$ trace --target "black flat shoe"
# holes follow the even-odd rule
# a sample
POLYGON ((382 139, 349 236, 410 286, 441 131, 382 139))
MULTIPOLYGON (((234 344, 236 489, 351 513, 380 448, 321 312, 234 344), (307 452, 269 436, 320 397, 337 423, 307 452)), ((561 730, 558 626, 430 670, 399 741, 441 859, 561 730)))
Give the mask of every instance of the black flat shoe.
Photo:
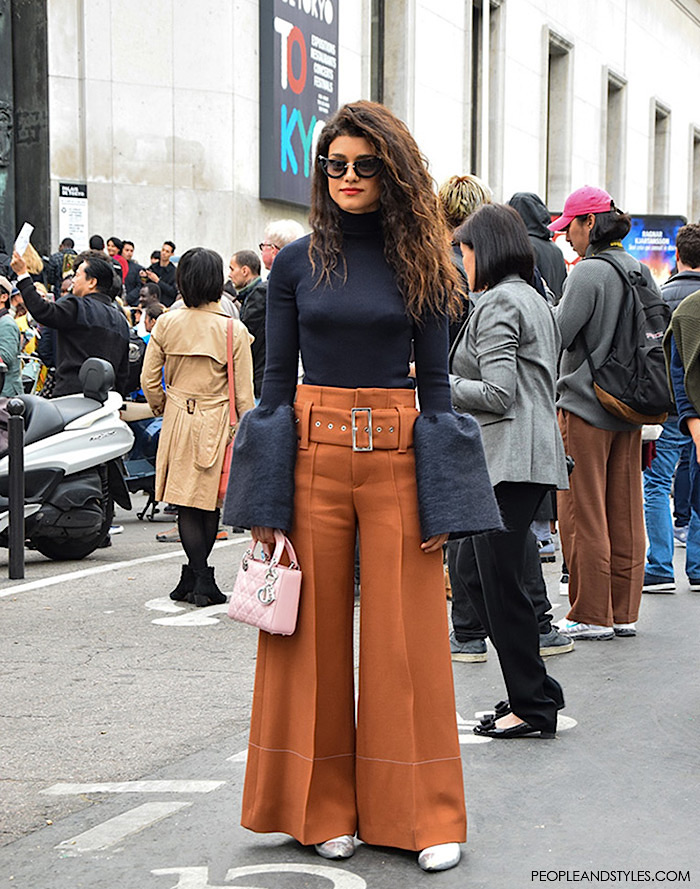
POLYGON ((487 723, 482 723, 474 727, 473 731, 476 735, 502 739, 506 739, 537 736, 543 739, 551 739, 555 738, 556 732, 552 731, 539 730, 533 727, 526 721, 514 726, 503 728, 497 727, 494 721, 487 723))
POLYGON ((498 701, 494 707, 495 720, 503 716, 510 714, 512 711, 508 700, 498 701))
POLYGON ((487 714, 481 716, 480 721, 481 726, 488 728, 491 728, 495 726, 495 721, 503 716, 510 714, 512 712, 510 707, 509 700, 496 702, 493 710, 486 713, 487 714))

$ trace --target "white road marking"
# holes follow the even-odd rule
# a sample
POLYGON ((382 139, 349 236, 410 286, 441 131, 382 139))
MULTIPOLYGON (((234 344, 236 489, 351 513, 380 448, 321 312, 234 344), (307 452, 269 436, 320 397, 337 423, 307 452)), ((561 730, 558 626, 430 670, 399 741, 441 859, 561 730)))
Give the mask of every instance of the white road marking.
POLYGON ((89 852, 107 849, 126 838, 168 817, 176 812, 193 804, 189 802, 156 802, 144 804, 108 820, 103 823, 72 838, 61 842, 54 848, 63 850, 70 848, 80 852, 89 852))
MULTIPOLYGON (((226 873, 226 880, 232 880, 243 876, 273 873, 297 873, 324 877, 331 882, 333 889, 367 889, 367 884, 364 879, 357 875, 339 868, 320 865, 305 864, 281 863, 266 865, 256 865, 232 868, 226 873)), ((241 884, 236 884, 236 889, 247 889, 241 884)))
POLYGON ((472 745, 492 742, 493 738, 485 736, 479 736, 472 733, 468 735, 459 735, 459 741, 460 745, 472 745))
POLYGON ((155 875, 179 875, 179 880, 171 889, 217 889, 209 884, 208 879, 208 866, 202 867, 190 867, 159 869, 150 872, 155 875))
MULTIPOLYGON (((337 867, 309 864, 281 863, 277 864, 263 864, 232 868, 226 874, 226 880, 233 880, 239 877, 260 875, 271 873, 296 873, 322 877, 329 880, 333 889, 367 889, 366 881, 357 875, 337 867)), ((237 882, 234 886, 215 886, 209 883, 208 867, 203 867, 185 867, 158 869, 150 872, 155 875, 178 875, 178 882, 170 889, 255 889, 237 882)))
POLYGON ((167 596, 151 599, 145 603, 145 608, 150 610, 159 611, 167 613, 179 613, 187 609, 177 604, 167 596))
POLYGON ((232 756, 227 758, 227 762, 240 763, 245 763, 247 760, 247 749, 245 749, 232 756))
POLYGON ((186 780, 144 780, 140 781, 93 783, 58 783, 42 791, 41 794, 54 795, 66 795, 100 793, 209 793, 221 787, 226 781, 186 780))
MULTIPOLYGON (((6 588, 0 591, 0 598, 20 593, 48 587, 102 573, 128 568, 132 566, 182 557, 185 553, 181 548, 174 551, 130 560, 100 565, 64 574, 56 575, 42 579, 21 584, 6 588)), ((225 548, 242 542, 240 538, 215 542, 214 548, 225 548)))
POLYGON ((219 623, 219 619, 213 615, 227 614, 228 604, 225 603, 220 605, 214 605, 198 608, 194 611, 189 611, 180 615, 169 617, 158 618, 151 621, 154 624, 164 626, 189 627, 194 626, 215 625, 219 623))

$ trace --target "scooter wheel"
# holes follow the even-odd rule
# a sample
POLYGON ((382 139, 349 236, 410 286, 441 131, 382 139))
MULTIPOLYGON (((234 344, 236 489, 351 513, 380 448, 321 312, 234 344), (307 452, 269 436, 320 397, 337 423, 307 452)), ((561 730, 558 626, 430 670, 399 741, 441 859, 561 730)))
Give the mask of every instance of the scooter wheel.
POLYGON ((29 539, 34 547, 43 555, 56 561, 80 560, 91 554, 104 540, 108 533, 113 520, 114 512, 114 505, 110 496, 104 504, 104 519, 98 532, 92 535, 80 537, 48 537, 34 536, 29 539))

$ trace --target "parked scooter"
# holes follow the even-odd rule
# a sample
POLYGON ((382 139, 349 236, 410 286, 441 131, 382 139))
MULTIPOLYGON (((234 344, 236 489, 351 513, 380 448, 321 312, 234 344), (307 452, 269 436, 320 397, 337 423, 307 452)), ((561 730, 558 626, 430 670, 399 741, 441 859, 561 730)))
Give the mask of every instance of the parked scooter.
MULTIPOLYGON (((131 508, 130 496, 125 483, 121 457, 133 446, 134 435, 118 415, 124 399, 110 388, 114 385, 114 372, 110 363, 98 358, 89 358, 83 364, 79 377, 84 394, 65 396, 49 400, 33 395, 18 396, 25 404, 25 436, 24 459, 25 498, 24 503, 25 537, 42 554, 54 560, 81 559, 93 552, 107 537, 112 522, 115 502, 127 510, 131 508)), ((4 446, 0 463, 0 545, 8 546, 8 458, 4 446)))

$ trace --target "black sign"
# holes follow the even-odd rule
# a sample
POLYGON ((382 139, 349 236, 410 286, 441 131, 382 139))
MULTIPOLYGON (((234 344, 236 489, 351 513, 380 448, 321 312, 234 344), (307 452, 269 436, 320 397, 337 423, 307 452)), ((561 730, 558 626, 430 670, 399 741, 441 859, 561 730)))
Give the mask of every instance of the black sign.
POLYGON ((310 202, 310 180, 316 139, 325 122, 337 108, 338 14, 339 0, 260 0, 260 197, 308 207, 310 202))
POLYGON ((63 183, 59 183, 59 198, 76 198, 87 199, 87 184, 83 183, 79 184, 63 183))

